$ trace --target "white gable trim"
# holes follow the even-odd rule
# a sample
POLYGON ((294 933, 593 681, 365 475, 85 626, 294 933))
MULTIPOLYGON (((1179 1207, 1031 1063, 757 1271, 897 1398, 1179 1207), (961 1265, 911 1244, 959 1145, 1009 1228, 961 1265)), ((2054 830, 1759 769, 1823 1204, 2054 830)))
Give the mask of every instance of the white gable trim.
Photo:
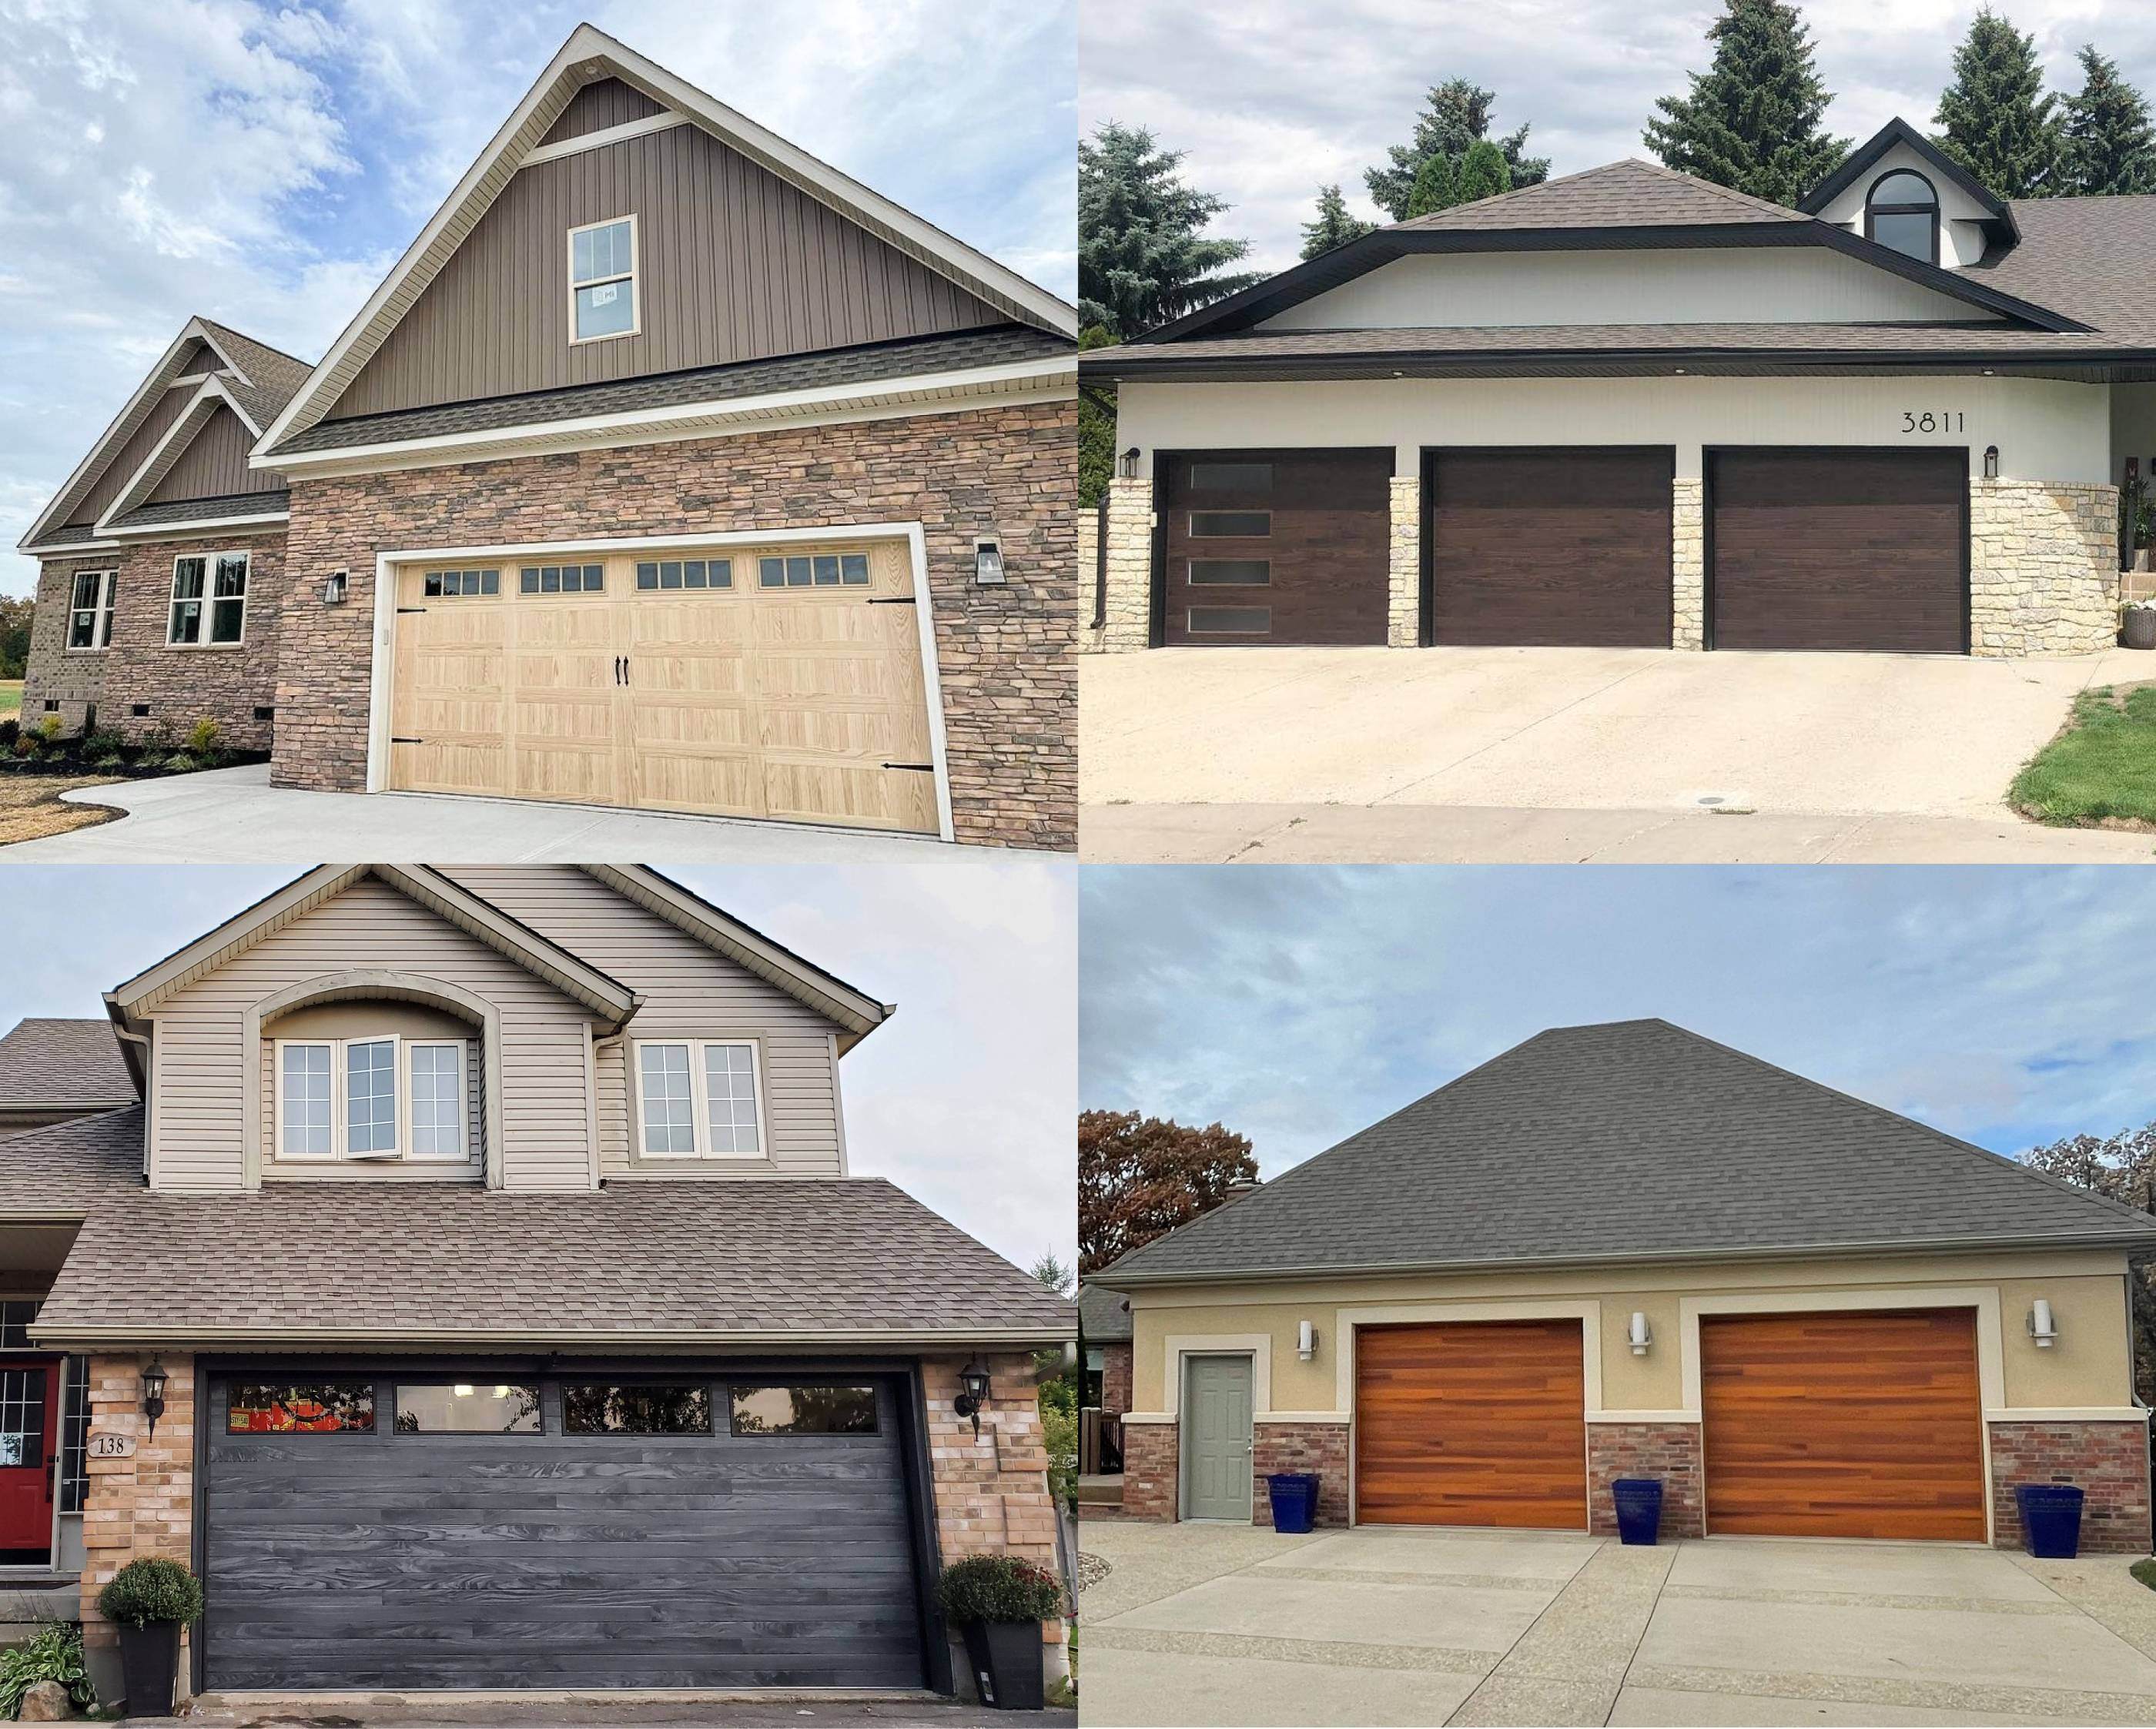
POLYGON ((116 523, 105 531, 114 537, 113 545, 151 540, 203 538, 209 531, 252 530, 264 526, 289 522, 290 509, 281 508, 258 514, 171 520, 131 526, 116 523))
POLYGON ((259 439, 263 429, 220 377, 212 376, 200 386, 194 398, 172 423, 95 524, 96 533, 113 532, 116 520, 145 502, 222 405, 229 408, 253 435, 259 439))
POLYGON ((518 172, 536 165, 691 123, 686 115, 670 111, 651 115, 535 148, 526 154, 518 166, 518 172))
POLYGON ((609 74, 695 122, 808 194, 1017 319, 1076 336, 1076 309, 780 138, 588 24, 581 23, 269 429, 256 454, 274 450, 278 441, 321 420, 480 220, 584 82, 609 74))

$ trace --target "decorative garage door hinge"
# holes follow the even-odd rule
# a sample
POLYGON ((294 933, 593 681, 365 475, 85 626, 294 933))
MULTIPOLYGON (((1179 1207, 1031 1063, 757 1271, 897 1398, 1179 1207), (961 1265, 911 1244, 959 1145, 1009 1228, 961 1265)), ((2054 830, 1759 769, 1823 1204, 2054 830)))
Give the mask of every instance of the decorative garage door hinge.
POLYGON ((870 598, 865 603, 871 605, 900 604, 909 605, 916 604, 916 597, 909 595, 902 597, 870 598))
POLYGON ((405 737, 393 736, 390 741, 393 744, 419 745, 424 743, 424 739, 414 737, 405 737))
POLYGON ((901 763, 886 762, 880 766, 886 770, 901 770, 912 772, 934 772, 933 764, 922 763, 901 763))
POLYGON ((398 614, 414 613, 425 613, 429 609, 424 607, 399 607, 395 609, 398 614))

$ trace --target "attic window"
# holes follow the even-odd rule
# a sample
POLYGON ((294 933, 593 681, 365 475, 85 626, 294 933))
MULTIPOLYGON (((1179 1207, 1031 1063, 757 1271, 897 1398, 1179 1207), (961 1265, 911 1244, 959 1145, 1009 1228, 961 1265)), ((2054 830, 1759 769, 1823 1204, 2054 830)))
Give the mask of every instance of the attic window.
POLYGON ((1866 233, 1873 241, 1922 262, 1936 264, 1939 262, 1938 202, 1935 190, 1928 178, 1912 170, 1895 170, 1874 182, 1866 202, 1866 233))
POLYGON ((638 334, 639 327, 635 276, 637 243, 636 217, 632 215, 571 229, 568 233, 572 341, 580 343, 638 334))

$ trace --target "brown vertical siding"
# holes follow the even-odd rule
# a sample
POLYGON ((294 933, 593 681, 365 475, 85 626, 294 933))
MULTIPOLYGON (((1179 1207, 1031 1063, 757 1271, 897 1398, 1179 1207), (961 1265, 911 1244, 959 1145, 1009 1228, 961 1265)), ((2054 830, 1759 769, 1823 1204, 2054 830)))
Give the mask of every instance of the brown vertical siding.
POLYGON ((151 493, 147 502, 153 503, 285 490, 283 478, 268 471, 250 469, 247 459, 255 437, 230 408, 220 406, 195 435, 178 459, 151 493))
POLYGON ((998 325, 1007 316, 839 216, 696 127, 683 125, 521 170, 331 411, 338 418, 998 325), (572 227, 634 213, 638 218, 639 335, 571 346, 566 236, 572 227))
POLYGON ((542 146, 557 143, 663 112, 663 105, 619 79, 606 78, 582 88, 541 141, 542 146))
POLYGON ((193 398, 194 387, 166 390, 132 436, 110 458, 100 476, 66 520, 69 526, 94 523, 193 398))

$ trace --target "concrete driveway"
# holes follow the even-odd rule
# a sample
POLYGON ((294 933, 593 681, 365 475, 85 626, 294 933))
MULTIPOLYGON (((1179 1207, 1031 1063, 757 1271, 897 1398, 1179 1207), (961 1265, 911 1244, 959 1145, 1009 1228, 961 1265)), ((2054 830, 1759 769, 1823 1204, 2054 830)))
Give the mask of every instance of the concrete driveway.
POLYGON ((1374 1530, 1287 1537, 1255 1528, 1107 1522, 1081 1526, 1081 1546, 1111 1567, 1080 1597, 1082 1720, 1095 1725, 1680 1725, 2156 1724, 2156 1595, 2131 1578, 2124 1557, 2055 1563, 1973 1547, 1718 1539, 1629 1550, 1609 1540, 1557 1534, 1374 1530))
POLYGON ((0 849, 8 862, 209 863, 302 864, 362 858, 391 864, 445 860, 694 863, 906 862, 988 855, 928 838, 766 822, 752 822, 518 801, 403 793, 354 794, 273 788, 265 764, 125 783, 63 794, 69 801, 116 805, 130 813, 113 822, 0 849))
POLYGON ((2020 766, 2059 729, 2080 689, 2156 678, 2156 656, 2117 649, 2096 656, 2009 660, 1870 654, 1784 654, 1587 649, 1186 649, 1084 659, 1081 669, 1081 857, 1131 862, 1221 860, 1810 862, 2156 858, 2156 836, 2038 829, 2007 810, 2002 795, 2020 766))

